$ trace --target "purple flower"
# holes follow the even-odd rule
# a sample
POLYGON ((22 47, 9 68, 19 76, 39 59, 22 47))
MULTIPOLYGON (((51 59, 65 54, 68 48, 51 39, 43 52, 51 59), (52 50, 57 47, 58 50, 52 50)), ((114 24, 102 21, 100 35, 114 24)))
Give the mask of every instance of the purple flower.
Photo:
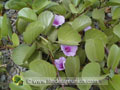
POLYGON ((65 69, 65 65, 66 59, 64 57, 60 57, 60 58, 55 60, 54 63, 57 69, 60 71, 65 69))
POLYGON ((84 30, 85 32, 93 28, 90 26, 86 27, 84 30))
POLYGON ((65 22, 65 20, 64 16, 59 15, 55 15, 54 22, 53 21, 53 26, 57 27, 56 28, 61 25, 65 22))
POLYGON ((65 45, 61 45, 61 49, 66 56, 75 56, 76 54, 77 49, 78 51, 78 46, 71 46, 65 45))

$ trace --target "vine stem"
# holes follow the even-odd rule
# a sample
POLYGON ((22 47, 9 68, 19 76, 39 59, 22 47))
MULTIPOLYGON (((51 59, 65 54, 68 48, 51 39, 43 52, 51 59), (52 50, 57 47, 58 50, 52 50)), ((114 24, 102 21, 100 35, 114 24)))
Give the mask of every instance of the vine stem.
MULTIPOLYGON (((50 52, 49 50, 50 57, 54 66, 55 66, 54 59, 54 58, 50 52)), ((59 80, 61 80, 61 78, 59 74, 59 71, 57 69, 57 75, 59 80)), ((65 85, 61 84, 63 90, 65 90, 64 86, 65 85)))

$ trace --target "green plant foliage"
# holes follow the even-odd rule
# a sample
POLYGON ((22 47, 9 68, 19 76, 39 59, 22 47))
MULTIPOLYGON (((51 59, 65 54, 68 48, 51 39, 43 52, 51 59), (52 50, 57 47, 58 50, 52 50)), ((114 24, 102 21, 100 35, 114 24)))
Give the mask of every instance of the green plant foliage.
POLYGON ((38 20, 44 25, 46 30, 45 31, 44 33, 47 34, 49 31, 52 25, 54 18, 54 17, 53 13, 49 11, 46 11, 42 13, 38 16, 38 20))
POLYGON ((107 64, 108 68, 112 68, 114 71, 117 66, 118 66, 120 59, 120 48, 116 45, 112 45, 110 49, 110 52, 108 57, 107 64))
POLYGON ((120 32, 119 27, 120 29, 120 24, 116 25, 113 29, 113 33, 120 38, 120 32))
POLYGON ((72 13, 78 13, 78 11, 73 4, 69 4, 70 9, 72 13))
POLYGON ((17 21, 17 22, 16 26, 18 31, 21 33, 23 33, 24 32, 26 28, 29 23, 29 22, 23 19, 19 18, 17 21))
POLYGON ((67 76, 69 77, 73 77, 77 76, 80 70, 80 61, 78 56, 74 57, 71 57, 67 58, 67 60, 65 66, 66 67, 65 71, 67 76), (72 68, 72 69, 71 70, 71 68, 72 68))
POLYGON ((120 88, 119 84, 120 82, 120 75, 116 75, 112 78, 113 79, 109 81, 110 85, 115 89, 113 90, 118 90, 118 88, 120 88))
POLYGON ((92 23, 90 18, 88 16, 84 15, 82 16, 80 16, 77 18, 72 22, 72 26, 75 30, 80 31, 87 27, 88 26, 92 24, 90 23, 92 23))
POLYGON ((10 83, 10 85, 9 85, 12 90, 32 90, 32 89, 29 85, 19 86, 14 83, 10 83))
POLYGON ((51 3, 50 1, 46 0, 34 0, 32 6, 33 10, 37 13, 39 14, 40 13, 44 10, 47 5, 51 3))
POLYGON ((37 16, 33 10, 29 8, 25 8, 21 9, 18 13, 18 17, 26 20, 30 22, 37 20, 37 16))
POLYGON ((100 71, 101 73, 100 66, 98 63, 92 62, 94 63, 90 63, 85 66, 82 72, 82 77, 96 77, 100 76, 100 71), (92 72, 92 73, 91 74, 91 72, 92 72))
POLYGON ((92 61, 96 61, 100 62, 103 61, 104 57, 104 45, 102 41, 98 39, 90 39, 86 41, 85 48, 86 54, 89 60, 92 61))
MULTIPOLYGON (((34 76, 35 77, 41 80, 44 77, 56 80, 64 80, 70 77, 73 79, 81 78, 83 79, 86 77, 90 78, 94 77, 101 82, 96 85, 92 82, 89 84, 85 83, 79 84, 76 82, 74 87, 69 83, 64 83, 68 86, 66 86, 62 83, 59 83, 59 85, 56 85, 56 90, 96 90, 96 87, 102 90, 120 90, 120 75, 119 77, 120 71, 119 63, 120 59, 120 19, 120 0, 58 0, 54 3, 53 0, 1 0, 0 3, 0 51, 4 53, 4 50, 9 50, 12 52, 10 56, 14 63, 22 67, 26 67, 26 71, 20 73, 21 78, 17 83, 13 80, 9 85, 11 90, 46 90, 49 88, 52 90, 55 83, 43 84, 33 84, 27 83, 26 79, 29 78, 35 80, 34 76), (15 21, 14 16, 10 15, 7 12, 11 9, 15 10, 15 21), (106 81, 108 81, 108 85, 105 85, 106 81)), ((2 71, 6 72, 4 65, 0 61, 0 75, 2 71)), ((0 59, 4 59, 4 56, 1 52, 0 59)))
POLYGON ((51 64, 43 60, 35 60, 29 64, 31 65, 29 66, 31 70, 38 73, 40 75, 38 76, 45 77, 51 77, 56 78, 56 71, 55 67, 51 64))
POLYGON ((6 14, 5 13, 2 20, 1 33, 2 37, 5 36, 9 36, 11 39, 12 35, 12 32, 10 23, 9 19, 8 19, 6 14))
POLYGON ((14 50, 12 54, 12 58, 15 63, 19 65, 25 64, 24 63, 34 52, 36 48, 36 45, 34 44, 30 47, 24 44, 21 45, 14 49, 14 50))
POLYGON ((12 38, 13 46, 15 46, 15 47, 19 45, 19 38, 16 33, 13 33, 12 38))
POLYGON ((62 27, 58 30, 58 37, 59 43, 63 44, 72 45, 78 45, 78 44, 81 40, 81 36, 79 35, 77 31, 73 30, 71 26, 70 25, 66 25, 62 27), (64 37, 63 35, 64 33, 64 37))
POLYGON ((64 15, 66 14, 66 11, 64 7, 62 6, 64 5, 55 5, 49 8, 49 9, 55 13, 57 14, 64 15))
POLYGON ((5 7, 8 9, 11 8, 12 9, 19 10, 27 6, 27 4, 22 0, 10 0, 6 3, 5 7))
POLYGON ((30 44, 31 43, 36 39, 39 35, 40 34, 44 31, 45 26, 39 21, 35 21, 35 22, 30 23, 26 28, 25 32, 23 33, 24 39, 25 42, 30 44))
POLYGON ((105 44, 108 42, 108 38, 107 37, 104 33, 99 30, 95 29, 94 29, 87 31, 85 34, 85 40, 94 39, 101 39, 99 40, 103 41, 104 45, 105 44))
POLYGON ((115 19, 116 19, 120 18, 119 11, 120 13, 120 7, 115 7, 112 11, 112 18, 115 19))

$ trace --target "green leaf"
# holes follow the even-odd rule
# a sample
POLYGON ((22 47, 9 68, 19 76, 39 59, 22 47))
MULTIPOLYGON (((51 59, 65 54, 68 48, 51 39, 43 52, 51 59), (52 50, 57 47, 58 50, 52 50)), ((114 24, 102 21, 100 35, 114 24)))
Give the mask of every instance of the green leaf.
POLYGON ((82 77, 99 77, 100 75, 101 70, 100 69, 100 65, 97 63, 93 62, 88 64, 83 68, 82 75, 82 77))
POLYGON ((2 37, 1 31, 2 25, 2 21, 3 17, 1 15, 0 18, 0 41, 2 37))
POLYGON ((82 0, 71 0, 74 5, 77 6, 80 2, 82 0))
POLYGON ((76 13, 78 13, 78 11, 73 4, 69 4, 70 9, 73 14, 76 13))
POLYGON ((64 5, 56 5, 49 8, 49 9, 53 12, 57 14, 64 15, 66 14, 66 11, 64 7, 62 6, 64 5))
POLYGON ((86 58, 86 54, 84 49, 80 48, 79 48, 76 55, 79 55, 80 60, 80 64, 83 65, 84 65, 86 58))
POLYGON ((109 0, 109 2, 115 5, 120 5, 120 1, 118 0, 109 0))
POLYGON ((37 13, 39 14, 44 10, 46 6, 50 4, 51 2, 47 0, 34 0, 32 6, 33 10, 37 13))
POLYGON ((24 44, 23 44, 19 46, 13 50, 12 57, 13 60, 16 64, 21 65, 33 54, 36 48, 36 45, 34 44, 30 47, 24 44))
POLYGON ((108 43, 110 46, 115 43, 119 41, 120 40, 119 37, 114 34, 113 28, 109 29, 108 28, 105 32, 106 36, 107 34, 108 39, 108 43))
POLYGON ((92 13, 92 17, 97 20, 104 21, 105 16, 104 9, 94 9, 92 13))
POLYGON ((21 9, 18 13, 18 17, 26 20, 30 22, 37 20, 37 16, 35 12, 31 9, 29 8, 25 8, 21 9))
POLYGON ((15 46, 15 47, 19 45, 19 38, 17 34, 15 33, 13 33, 12 38, 13 46, 15 46))
POLYGON ((14 83, 10 83, 9 86, 11 90, 32 90, 32 88, 28 85, 19 86, 14 83))
POLYGON ((120 17, 119 13, 120 11, 120 7, 117 7, 113 10, 112 8, 112 19, 119 19, 120 17))
POLYGON ((41 59, 42 59, 42 52, 40 51, 35 51, 30 57, 28 60, 28 63, 31 63, 32 61, 38 59, 36 60, 41 59))
POLYGON ((44 26, 42 25, 40 21, 35 21, 37 22, 33 22, 29 24, 26 28, 26 31, 23 33, 24 41, 29 44, 33 42, 44 30, 44 26))
POLYGON ((19 10, 27 6, 27 5, 24 1, 20 0, 10 0, 5 4, 5 8, 8 9, 12 9, 19 10))
POLYGON ((113 33, 120 38, 120 24, 116 25, 113 29, 113 33))
POLYGON ((54 30, 48 35, 48 39, 53 42, 55 42, 57 40, 58 30, 54 30))
POLYGON ((104 57, 104 45, 102 41, 98 39, 90 39, 86 41, 85 47, 85 51, 89 60, 92 61, 99 61, 99 62, 103 61, 104 57))
POLYGON ((107 65, 109 69, 111 67, 114 71, 117 66, 118 66, 120 59, 120 48, 116 45, 112 45, 112 48, 111 46, 110 51, 108 56, 107 65))
POLYGON ((38 19, 42 24, 43 25, 44 25, 46 29, 45 32, 46 33, 49 31, 53 23, 54 17, 53 13, 49 11, 44 11, 46 12, 42 12, 38 17, 38 19))
POLYGON ((76 77, 78 74, 80 70, 80 61, 78 56, 74 57, 68 57, 65 64, 65 70, 67 77, 76 77))
POLYGON ((101 90, 116 90, 110 85, 99 85, 100 89, 101 90))
MULTIPOLYGON (((100 69, 100 65, 97 63, 93 62, 88 64, 83 68, 82 72, 82 76, 83 78, 86 77, 84 78, 89 77, 99 77, 100 75, 101 70, 100 69)), ((91 86, 92 85, 77 85, 80 90, 89 90, 91 86)))
POLYGON ((7 36, 8 35, 11 40, 12 37, 12 31, 9 19, 8 19, 6 14, 4 14, 2 21, 1 32, 2 36, 7 36))
MULTIPOLYGON (((27 78, 34 80, 38 79, 43 80, 44 80, 44 78, 45 76, 48 81, 47 76, 50 80, 51 77, 52 80, 56 79, 57 73, 55 67, 51 64, 43 60, 37 59, 38 60, 33 60, 29 65, 30 70, 26 72, 22 73, 24 78, 28 79, 27 78), (34 78, 35 76, 36 78, 37 79, 34 78)), ((49 85, 47 84, 41 84, 43 85, 39 84, 37 85, 42 88, 45 88, 49 85)), ((47 90, 45 89, 39 89, 42 90, 47 90)))
POLYGON ((85 40, 92 39, 101 39, 99 40, 103 41, 104 45, 107 44, 108 40, 107 36, 102 32, 101 31, 96 29, 91 29, 93 30, 87 30, 89 31, 85 32, 85 40))
POLYGON ((92 4, 93 4, 97 2, 97 0, 85 0, 83 1, 88 2, 92 4))
POLYGON ((118 90, 120 87, 120 75, 115 75, 109 82, 112 87, 115 89, 113 90, 118 90))
POLYGON ((90 90, 91 86, 92 85, 77 85, 77 87, 81 90, 90 90))
POLYGON ((104 23, 105 15, 104 8, 100 9, 94 9, 92 13, 92 15, 93 19, 98 20, 99 24, 99 27, 103 30, 107 29, 106 28, 105 24, 104 23))
POLYGON ((26 28, 29 23, 29 22, 23 19, 19 18, 17 21, 17 22, 16 26, 18 31, 21 33, 23 33, 24 32, 26 28))
POLYGON ((92 22, 91 23, 91 19, 87 16, 85 15, 81 15, 83 16, 80 16, 73 21, 72 24, 73 29, 78 31, 78 32, 82 30, 88 26, 90 26, 92 22))
POLYGON ((56 78, 56 71, 55 67, 51 64, 43 60, 34 60, 34 61, 30 63, 29 68, 30 66, 30 70, 31 70, 38 73, 40 77, 51 77, 56 78))
POLYGON ((68 11, 70 11, 69 5, 71 2, 71 0, 63 0, 62 2, 64 6, 64 8, 68 11))
POLYGON ((65 25, 61 27, 58 31, 58 37, 59 43, 69 45, 78 45, 81 40, 81 37, 79 33, 78 35, 78 32, 72 29, 73 28, 69 25, 65 25))

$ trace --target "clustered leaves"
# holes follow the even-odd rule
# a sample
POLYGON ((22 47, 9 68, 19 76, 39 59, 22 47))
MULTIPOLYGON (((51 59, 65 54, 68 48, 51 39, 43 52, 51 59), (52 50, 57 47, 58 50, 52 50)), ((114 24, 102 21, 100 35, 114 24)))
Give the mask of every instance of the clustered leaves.
MULTIPOLYGON (((26 84, 25 78, 32 77, 53 77, 54 79, 62 77, 72 77, 77 78, 77 77, 81 78, 86 77, 96 77, 98 80, 103 81, 101 85, 97 84, 96 87, 100 88, 100 90, 119 90, 120 86, 120 69, 119 65, 120 59, 120 19, 119 21, 120 16, 119 12, 120 12, 120 0, 62 0, 58 3, 48 0, 9 0, 5 5, 5 9, 14 9, 18 11, 18 15, 17 19, 16 26, 18 33, 12 33, 12 29, 8 18, 6 14, 0 17, 0 41, 4 38, 12 42, 14 44, 6 46, 13 48, 12 59, 15 63, 19 65, 28 69, 26 72, 21 72, 20 75, 23 81, 23 86, 16 85, 14 82, 9 84, 12 90, 33 90, 37 87, 37 90, 46 90, 47 87, 52 85, 32 85, 26 84), (20 43, 19 36, 23 35, 23 42, 20 43), (104 85, 104 80, 108 80, 107 85, 104 85)), ((80 90, 88 90, 92 87, 94 87, 92 83, 85 85, 76 84, 80 90)), ((57 90, 78 90, 70 87, 64 87, 62 84, 62 87, 57 87, 57 90)))

